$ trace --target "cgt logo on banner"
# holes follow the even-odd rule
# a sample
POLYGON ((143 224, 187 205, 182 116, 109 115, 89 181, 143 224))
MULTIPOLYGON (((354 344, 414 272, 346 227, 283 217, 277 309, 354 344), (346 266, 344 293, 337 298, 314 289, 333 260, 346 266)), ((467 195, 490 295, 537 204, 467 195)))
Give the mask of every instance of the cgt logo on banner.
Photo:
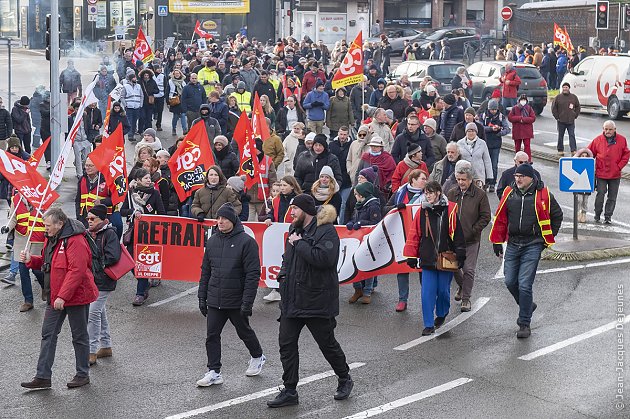
MULTIPOLYGON (((199 282, 205 241, 211 232, 211 227, 217 223, 213 220, 206 220, 202 223, 186 218, 180 217, 149 215, 138 215, 135 220, 135 232, 137 277, 199 282)), ((337 268, 340 283, 350 283, 377 275, 389 274, 412 271, 407 265, 402 254, 406 238, 406 232, 410 229, 412 217, 420 207, 413 204, 404 210, 392 210, 375 226, 350 231, 344 226, 336 226, 340 239, 340 253, 337 268)), ((244 223, 245 232, 256 239, 259 246, 261 265, 261 286, 278 288, 277 277, 281 266, 285 243, 290 224, 286 223, 275 223, 269 226, 263 223, 244 223)))
POLYGON ((135 275, 138 278, 162 278, 162 262, 163 246, 149 245, 142 245, 136 244, 135 249, 136 260, 135 275))

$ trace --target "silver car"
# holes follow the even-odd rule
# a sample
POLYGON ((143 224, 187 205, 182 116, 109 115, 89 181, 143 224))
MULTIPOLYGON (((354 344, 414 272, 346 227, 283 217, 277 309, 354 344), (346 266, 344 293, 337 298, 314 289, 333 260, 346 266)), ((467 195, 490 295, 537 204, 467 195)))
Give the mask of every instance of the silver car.
MULTIPOLYGON (((404 41, 411 41, 417 37, 422 34, 422 32, 414 29, 393 29, 386 32, 388 40, 392 48, 392 55, 402 55, 404 48, 404 41)), ((373 43, 380 44, 380 37, 373 37, 368 39, 368 42, 373 43)))
POLYGON ((425 76, 431 76, 438 91, 439 95, 444 95, 452 92, 451 82, 459 67, 464 67, 463 63, 452 61, 424 60, 417 60, 415 61, 406 61, 401 63, 388 77, 393 80, 398 80, 402 75, 407 74, 411 85, 415 88, 418 86, 425 76))

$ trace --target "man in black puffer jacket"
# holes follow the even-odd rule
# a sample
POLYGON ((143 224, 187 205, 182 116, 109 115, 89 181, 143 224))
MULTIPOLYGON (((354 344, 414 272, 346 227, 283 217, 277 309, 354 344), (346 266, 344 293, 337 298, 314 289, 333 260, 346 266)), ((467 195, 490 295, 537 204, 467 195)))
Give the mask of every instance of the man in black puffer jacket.
POLYGON ((202 387, 224 383, 220 372, 221 366, 221 332, 228 319, 234 326, 239 337, 243 340, 251 355, 246 375, 254 376, 259 374, 266 359, 256 335, 249 324, 254 300, 256 296, 261 270, 258 246, 256 240, 246 234, 235 210, 231 204, 226 203, 217 210, 217 228, 207 242, 203 260, 198 293, 200 311, 207 319, 207 331, 206 348, 208 360, 208 371, 203 378, 197 381, 197 385, 202 387))
POLYGON ((310 193, 313 184, 318 178, 322 168, 329 165, 333 171, 334 176, 338 184, 341 185, 343 181, 340 163, 338 158, 334 154, 330 153, 326 135, 322 134, 317 134, 314 139, 313 149, 302 152, 297 158, 294 176, 305 193, 310 193))
POLYGON ((345 355, 334 335, 336 324, 335 318, 339 313, 339 282, 337 268, 339 256, 340 240, 333 224, 337 217, 335 209, 330 205, 323 205, 317 211, 314 199, 310 195, 300 194, 291 201, 291 214, 294 220, 291 225, 286 243, 281 270, 278 275, 281 296, 279 342, 283 374, 284 388, 276 398, 267 402, 268 407, 280 407, 299 404, 296 388, 298 382, 299 358, 298 343, 300 333, 304 326, 308 328, 329 363, 338 377, 338 386, 334 398, 338 400, 346 399, 350 395, 353 385, 345 355))
POLYGON ((407 156, 407 147, 408 143, 416 144, 420 146, 423 151, 423 160, 429 168, 435 163, 435 158, 432 145, 430 141, 426 136, 421 128, 420 122, 418 116, 411 116, 407 118, 407 126, 401 134, 397 136, 394 142, 391 153, 397 164, 407 156))

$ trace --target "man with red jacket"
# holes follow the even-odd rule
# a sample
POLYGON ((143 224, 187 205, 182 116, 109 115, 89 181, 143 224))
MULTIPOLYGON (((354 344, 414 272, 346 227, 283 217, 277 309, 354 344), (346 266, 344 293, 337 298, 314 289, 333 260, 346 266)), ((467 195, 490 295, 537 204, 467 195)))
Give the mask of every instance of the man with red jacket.
POLYGON ((88 321, 89 305, 97 299, 98 292, 92 271, 92 257, 90 247, 85 236, 86 230, 82 223, 76 220, 68 219, 67 215, 59 208, 52 208, 44 214, 43 219, 46 236, 41 256, 31 255, 28 249, 21 252, 20 259, 28 268, 44 271, 44 293, 47 303, 42 328, 42 340, 36 375, 30 382, 22 382, 21 386, 28 389, 43 389, 51 387, 52 368, 57 344, 57 337, 67 316, 70 325, 76 361, 76 376, 66 384, 68 388, 77 388, 89 383, 89 337, 87 327, 88 321))
POLYGON ((616 133, 616 125, 611 119, 603 123, 603 133, 595 138, 588 146, 596 160, 596 166, 595 171, 597 192, 595 202, 595 222, 600 222, 601 213, 602 213, 605 195, 608 194, 604 212, 604 222, 611 225, 611 218, 614 211, 621 177, 621 171, 629 161, 630 157, 630 151, 628 148, 626 138, 616 133))
POLYGON ((322 81, 325 84, 327 82, 325 72, 319 69, 319 63, 314 60, 311 64, 311 71, 305 73, 303 77, 302 84, 302 99, 311 91, 315 88, 318 79, 322 81))
POLYGON ((513 66, 512 62, 505 65, 505 73, 501 76, 499 80, 502 85, 503 106, 506 111, 517 103, 517 99, 518 89, 521 83, 521 80, 513 66))

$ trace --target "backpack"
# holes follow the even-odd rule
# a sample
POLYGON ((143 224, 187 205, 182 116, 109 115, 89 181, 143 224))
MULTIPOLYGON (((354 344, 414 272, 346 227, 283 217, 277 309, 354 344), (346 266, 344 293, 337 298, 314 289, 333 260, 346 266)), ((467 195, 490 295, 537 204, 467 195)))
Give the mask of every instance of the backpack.
MULTIPOLYGON (((91 252, 92 258, 92 270, 94 277, 99 273, 104 273, 105 267, 102 254, 99 250, 97 245, 94 239, 88 232, 84 232, 83 234, 89 246, 91 252)), ((64 238, 64 248, 67 248, 67 244, 68 238, 64 238)))

